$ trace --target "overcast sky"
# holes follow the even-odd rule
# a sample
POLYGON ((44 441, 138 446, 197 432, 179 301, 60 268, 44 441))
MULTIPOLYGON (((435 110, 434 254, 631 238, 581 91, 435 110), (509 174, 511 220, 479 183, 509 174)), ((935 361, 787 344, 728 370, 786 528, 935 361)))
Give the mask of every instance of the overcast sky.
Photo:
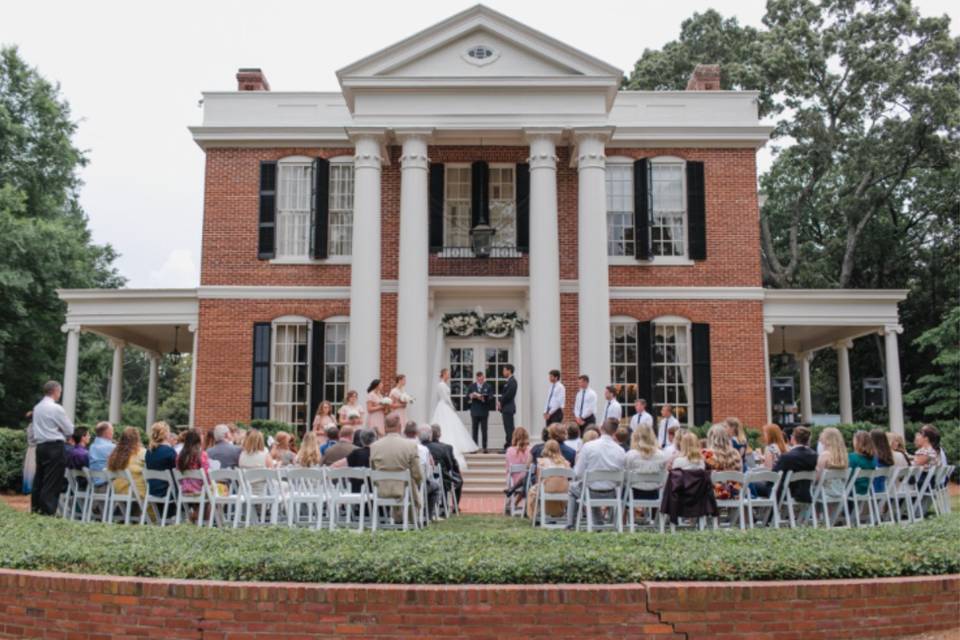
MULTIPOLYGON (((203 90, 234 90, 237 67, 262 67, 274 90, 338 90, 334 71, 474 4, 467 0, 345 1, 263 1, 63 2, 4 2, 0 24, 0 45, 18 44, 22 56, 48 79, 58 81, 80 124, 76 142, 90 153, 81 198, 97 242, 110 243, 121 254, 117 264, 131 287, 190 287, 198 285, 203 191, 203 153, 192 141, 186 127, 200 122, 199 96, 203 90)), ((759 26, 765 4, 760 0, 592 1, 580 4, 543 0, 487 0, 489 6, 628 72, 645 47, 657 48, 678 35, 680 21, 711 6, 726 16, 736 15, 742 23, 759 26)), ((948 13, 951 2, 942 0, 914 1, 925 15, 948 13)))

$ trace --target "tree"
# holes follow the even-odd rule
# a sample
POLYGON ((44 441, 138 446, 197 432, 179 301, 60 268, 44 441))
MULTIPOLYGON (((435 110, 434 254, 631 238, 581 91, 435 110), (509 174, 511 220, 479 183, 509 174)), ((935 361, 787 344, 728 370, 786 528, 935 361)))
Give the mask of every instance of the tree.
POLYGON ((914 346, 933 354, 932 363, 938 370, 920 377, 917 381, 917 386, 904 397, 907 404, 918 405, 927 419, 960 419, 960 306, 956 306, 945 315, 940 324, 924 333, 913 342, 914 346))
POLYGON ((83 152, 72 143, 76 125, 71 119, 69 105, 60 95, 59 87, 48 82, 20 58, 16 48, 1 48, 0 53, 0 288, 4 294, 0 311, 0 424, 17 425, 36 398, 44 379, 61 377, 65 339, 61 331, 65 308, 56 295, 56 288, 120 286, 123 281, 112 264, 116 255, 110 246, 93 244, 85 215, 78 201, 79 169, 87 162, 83 152))

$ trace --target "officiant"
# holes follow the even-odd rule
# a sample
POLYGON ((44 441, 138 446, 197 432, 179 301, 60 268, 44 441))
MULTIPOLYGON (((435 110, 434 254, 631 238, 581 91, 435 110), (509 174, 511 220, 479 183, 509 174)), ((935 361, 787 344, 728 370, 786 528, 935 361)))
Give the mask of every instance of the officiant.
POLYGON ((488 425, 489 415, 495 401, 493 387, 485 379, 485 374, 481 371, 476 373, 476 379, 467 389, 472 426, 472 435, 474 442, 481 445, 483 453, 488 453, 488 425), (477 434, 482 434, 482 444, 477 434))

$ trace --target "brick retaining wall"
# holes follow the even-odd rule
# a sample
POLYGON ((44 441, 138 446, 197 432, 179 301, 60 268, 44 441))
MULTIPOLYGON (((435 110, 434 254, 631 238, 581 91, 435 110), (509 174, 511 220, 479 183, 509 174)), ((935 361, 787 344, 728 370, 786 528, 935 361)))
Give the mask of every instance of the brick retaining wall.
POLYGON ((926 578, 781 582, 689 583, 653 583, 622 585, 438 586, 260 583, 148 579, 0 570, 0 633, 20 637, 87 639, 114 637, 195 638, 411 637, 528 638, 733 638, 882 638, 960 626, 960 575, 926 578))

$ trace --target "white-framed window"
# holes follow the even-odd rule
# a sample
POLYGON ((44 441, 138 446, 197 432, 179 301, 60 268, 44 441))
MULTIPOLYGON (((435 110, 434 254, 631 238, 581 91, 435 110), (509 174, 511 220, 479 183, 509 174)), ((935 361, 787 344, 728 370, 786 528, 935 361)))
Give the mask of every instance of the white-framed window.
POLYGON ((313 175, 312 160, 308 158, 290 158, 278 161, 278 179, 276 225, 276 255, 277 259, 308 258, 310 251, 310 236, 312 209, 311 203, 313 175))
POLYGON ((472 224, 471 199, 471 168, 469 164, 447 164, 445 168, 444 211, 444 247, 457 248, 463 248, 470 247, 470 231, 472 224))
POLYGON ((606 171, 607 240, 607 248, 608 256, 635 256, 633 163, 629 160, 625 161, 608 160, 606 171))
POLYGON ((638 346, 637 323, 629 319, 612 319, 610 327, 610 343, 611 383, 617 386, 618 390, 617 399, 622 404, 625 416, 632 416, 635 412, 634 404, 638 396, 638 346))
POLYGON ((333 403, 335 411, 339 409, 345 398, 347 379, 347 351, 349 332, 349 321, 328 321, 324 325, 324 354, 323 389, 322 398, 333 403))
POLYGON ((515 165, 492 164, 489 168, 488 194, 489 202, 489 223, 496 231, 493 240, 493 244, 498 247, 515 247, 517 243, 516 193, 515 184, 516 176, 515 165))
POLYGON ((673 408, 674 414, 682 424, 692 425, 692 379, 690 329, 690 323, 683 319, 670 317, 653 320, 652 366, 654 403, 657 407, 669 403, 673 408))
POLYGON ((653 256, 685 257, 687 253, 687 216, 685 174, 685 165, 684 160, 664 157, 650 159, 650 189, 652 206, 650 231, 653 256))
POLYGON ((309 364, 311 323, 307 318, 285 317, 274 321, 272 327, 270 418, 274 420, 305 428, 309 420, 309 364))
POLYGON ((329 169, 329 204, 328 221, 329 229, 328 256, 350 256, 352 252, 352 245, 354 198, 354 167, 352 159, 331 159, 329 169))

